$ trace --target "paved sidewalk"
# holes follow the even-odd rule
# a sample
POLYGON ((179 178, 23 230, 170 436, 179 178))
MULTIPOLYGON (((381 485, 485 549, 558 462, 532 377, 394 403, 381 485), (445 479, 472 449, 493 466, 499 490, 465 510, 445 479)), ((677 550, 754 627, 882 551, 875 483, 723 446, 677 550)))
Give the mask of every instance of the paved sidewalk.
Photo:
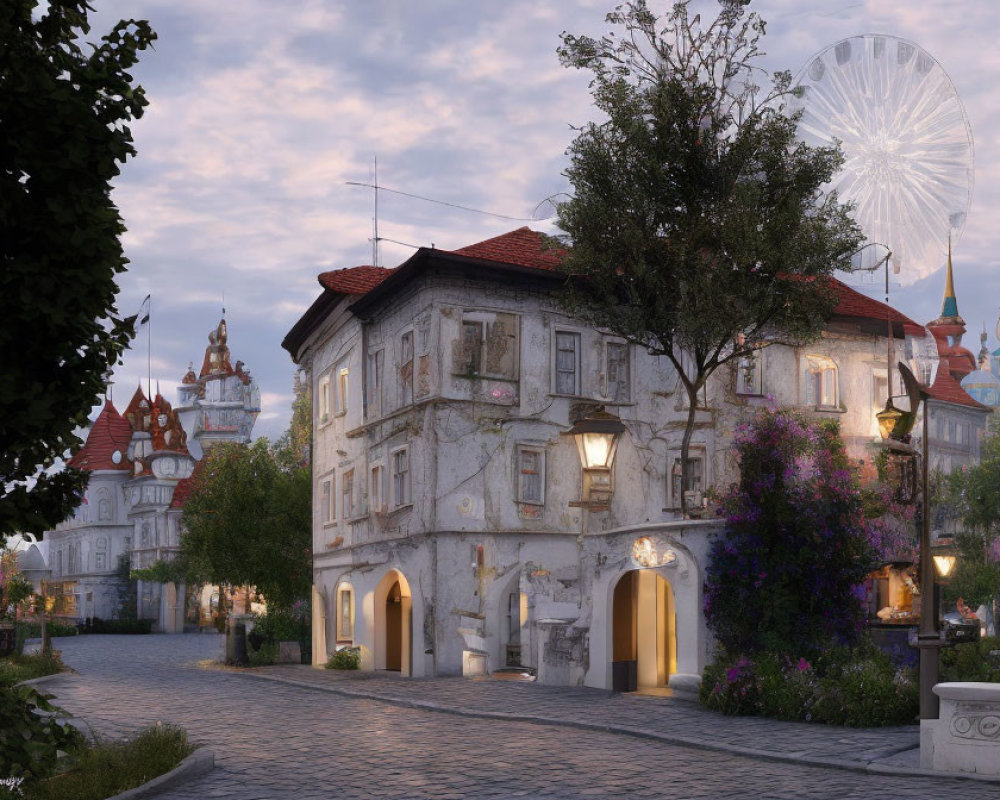
MULTIPOLYGON (((944 776, 950 774, 919 769, 919 731, 917 725, 861 729, 778 721, 754 717, 732 717, 705 709, 692 700, 622 693, 578 687, 555 687, 520 681, 454 678, 405 679, 391 673, 348 672, 293 665, 278 665, 242 672, 252 677, 323 690, 347 697, 377 700, 405 706, 466 716, 554 724, 629 735, 760 759, 894 775, 944 776)), ((971 777, 955 772, 952 777, 971 777)))

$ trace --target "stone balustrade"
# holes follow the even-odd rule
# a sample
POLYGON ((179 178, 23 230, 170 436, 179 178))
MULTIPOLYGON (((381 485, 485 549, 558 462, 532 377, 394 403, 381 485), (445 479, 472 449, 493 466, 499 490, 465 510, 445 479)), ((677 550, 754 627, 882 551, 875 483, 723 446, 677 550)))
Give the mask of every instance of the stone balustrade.
POLYGON ((921 725, 921 766, 928 769, 1000 775, 1000 683, 972 682, 937 683, 933 690, 940 698, 940 711, 938 720, 922 720, 921 725))

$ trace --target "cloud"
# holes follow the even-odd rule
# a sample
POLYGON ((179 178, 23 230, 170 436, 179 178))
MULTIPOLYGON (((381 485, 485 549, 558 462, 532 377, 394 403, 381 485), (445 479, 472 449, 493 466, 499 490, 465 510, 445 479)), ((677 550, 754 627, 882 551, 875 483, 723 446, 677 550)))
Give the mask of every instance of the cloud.
MULTIPOLYGON (((117 16, 147 15, 161 37, 133 70, 151 100, 146 116, 132 125, 139 155, 125 166, 114 193, 129 230, 123 239, 132 265, 120 281, 119 307, 132 311, 148 291, 153 293, 153 349, 164 388, 178 383, 190 360, 199 361, 225 301, 234 356, 249 364, 263 389, 263 410, 255 433, 280 434, 288 421, 292 364, 279 341, 319 293, 318 271, 371 262, 372 191, 345 185, 347 181, 371 182, 373 160, 377 155, 379 183, 405 192, 525 218, 547 197, 566 191, 564 152, 576 126, 596 117, 584 73, 560 67, 555 52, 562 30, 600 36, 613 0, 483 3, 314 0, 272 4, 258 0, 106 0, 94 21, 95 30, 107 29, 117 16)), ((765 68, 799 70, 818 50, 842 38, 875 30, 913 39, 946 68, 966 106, 977 143, 976 191, 964 236, 954 252, 960 306, 971 321, 995 314, 1000 285, 991 210, 1000 202, 1000 53, 993 44, 1000 12, 987 3, 964 4, 960 12, 944 14, 939 0, 911 0, 907 3, 847 2, 832 6, 824 0, 761 0, 752 5, 768 22, 765 68)), ((505 232, 521 224, 383 192, 380 197, 380 235, 412 244, 452 249, 505 232)), ((943 279, 939 274, 893 294, 909 315, 936 314, 943 279)), ((119 388, 146 372, 143 340, 126 359, 119 388)), ((391 266, 412 255, 413 249, 384 241, 381 262, 391 266)), ((714 15, 716 3, 699 0, 691 8, 714 15)))

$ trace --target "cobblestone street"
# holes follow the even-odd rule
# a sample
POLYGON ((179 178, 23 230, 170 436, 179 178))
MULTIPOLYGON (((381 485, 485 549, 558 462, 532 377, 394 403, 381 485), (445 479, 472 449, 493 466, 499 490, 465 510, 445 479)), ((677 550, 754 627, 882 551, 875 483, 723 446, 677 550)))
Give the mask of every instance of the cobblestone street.
MULTIPOLYGON (((451 679, 412 681, 390 677, 344 676, 304 669, 278 667, 268 671, 279 681, 198 663, 218 656, 222 641, 212 634, 174 636, 87 636, 55 640, 66 662, 79 673, 46 684, 61 705, 106 735, 116 735, 159 721, 184 726, 193 740, 216 752, 215 770, 158 797, 259 799, 270 798, 575 798, 579 797, 760 798, 869 798, 877 795, 916 798, 997 798, 998 784, 946 778, 890 776, 759 759, 674 744, 642 735, 658 716, 697 726, 690 738, 712 744, 743 735, 747 750, 793 749, 805 759, 825 748, 847 762, 861 751, 865 760, 878 751, 878 734, 720 717, 679 700, 614 695, 583 689, 562 689, 531 684, 451 679), (631 719, 634 735, 582 728, 581 723, 624 725, 631 719), (556 721, 540 723, 472 716, 467 714, 512 714, 556 721), (449 707, 453 713, 401 705, 420 702, 449 707)), ((897 743, 917 734, 914 728, 890 737, 897 743)))

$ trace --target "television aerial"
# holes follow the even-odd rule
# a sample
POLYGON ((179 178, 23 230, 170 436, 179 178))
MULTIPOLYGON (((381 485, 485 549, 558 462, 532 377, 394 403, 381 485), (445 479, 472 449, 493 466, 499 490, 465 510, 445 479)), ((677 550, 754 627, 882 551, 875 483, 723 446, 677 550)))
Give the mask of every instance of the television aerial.
MULTIPOLYGON (((973 137, 965 110, 951 79, 935 59, 914 43, 889 35, 867 34, 848 38, 824 48, 808 62, 794 82, 802 91, 788 102, 790 112, 801 112, 797 135, 808 144, 821 147, 839 140, 846 160, 825 190, 836 192, 841 202, 854 204, 853 215, 870 243, 883 243, 891 252, 891 268, 907 284, 934 272, 947 258, 949 243, 959 240, 971 202, 974 171, 973 137)), ((878 263, 877 248, 864 255, 878 263)), ((875 270, 868 266, 867 275, 877 281, 875 270)))

